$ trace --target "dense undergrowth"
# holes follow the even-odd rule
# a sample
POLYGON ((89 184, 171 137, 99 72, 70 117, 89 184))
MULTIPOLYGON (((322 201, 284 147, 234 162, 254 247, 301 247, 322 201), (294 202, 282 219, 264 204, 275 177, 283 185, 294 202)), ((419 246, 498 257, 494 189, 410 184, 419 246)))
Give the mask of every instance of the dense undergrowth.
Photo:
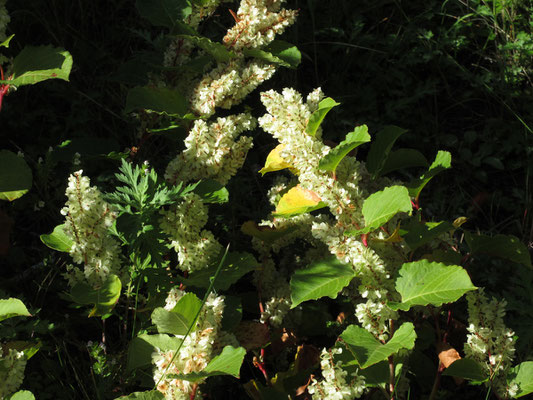
MULTIPOLYGON (((4 39, 0 20, 0 42, 14 34, 0 61, 5 73, 0 116, 1 158, 0 185, 0 299, 19 298, 17 316, 0 321, 0 398, 8 398, 15 389, 31 391, 37 399, 191 398, 230 399, 472 398, 511 398, 532 392, 533 280, 530 257, 533 244, 532 189, 533 6, 526 1, 483 0, 438 2, 289 0, 281 6, 277 0, 219 1, 203 0, 140 0, 75 2, 62 0, 6 1, 10 19, 4 39), (20 55, 26 46, 67 50, 74 59, 68 80, 50 79, 34 85, 6 88, 8 77, 22 76, 20 55), (16 175, 27 169, 32 172, 30 191, 16 175)), ((1 303, 2 320, 14 303, 1 303)))

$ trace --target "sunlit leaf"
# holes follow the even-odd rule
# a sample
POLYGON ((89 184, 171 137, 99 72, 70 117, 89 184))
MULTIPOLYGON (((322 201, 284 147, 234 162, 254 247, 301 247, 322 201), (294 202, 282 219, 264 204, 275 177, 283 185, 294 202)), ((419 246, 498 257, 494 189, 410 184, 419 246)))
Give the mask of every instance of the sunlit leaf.
POLYGON ((372 231, 382 226, 393 217, 400 212, 412 212, 412 205, 407 188, 400 186, 392 186, 384 189, 369 196, 363 203, 362 211, 365 222, 365 227, 359 230, 347 231, 346 234, 353 235, 367 233, 372 231))
POLYGON ((434 161, 429 168, 427 172, 423 174, 420 178, 413 181, 406 185, 408 187, 410 196, 418 199, 419 195, 422 190, 431 179, 436 175, 442 171, 451 167, 451 154, 446 151, 439 151, 434 161))
POLYGON ((41 241, 48 247, 57 251, 65 252, 69 252, 73 244, 73 240, 64 232, 65 225, 63 224, 55 227, 52 233, 48 234, 44 234, 40 235, 41 241))
POLYGON ((375 338, 372 334, 362 327, 355 325, 350 325, 340 336, 354 356, 358 363, 363 369, 387 359, 391 355, 395 354, 401 349, 412 349, 417 336, 412 323, 404 323, 396 331, 391 339, 387 343, 383 344, 375 338))
POLYGON ((320 101, 317 111, 314 111, 309 119, 306 129, 306 133, 312 136, 316 136, 315 135, 322 122, 329 111, 334 107, 341 104, 329 97, 320 101))
POLYGON ((263 175, 268 172, 271 172, 285 169, 286 168, 291 168, 291 164, 281 157, 281 153, 284 148, 284 144, 279 144, 269 153, 265 162, 265 166, 258 172, 263 175))
POLYGON ((275 216, 288 217, 301 214, 322 208, 326 206, 321 200, 317 194, 310 190, 304 188, 299 185, 297 185, 284 194, 278 203, 275 212, 273 213, 275 216))
POLYGON ((7 397, 6 400, 35 400, 35 398, 32 392, 25 390, 21 390, 16 392, 10 396, 7 397))
POLYGON ((246 56, 253 57, 288 68, 295 68, 301 63, 301 54, 296 46, 287 42, 280 40, 275 40, 268 45, 260 49, 244 49, 244 55, 246 56))
POLYGON ((230 60, 235 57, 235 54, 227 49, 223 44, 212 41, 206 37, 201 36, 189 35, 178 35, 181 37, 189 41, 198 47, 204 50, 209 54, 214 57, 217 62, 226 62, 230 60))
POLYGON ((0 299, 0 321, 10 318, 20 316, 31 316, 31 315, 22 301, 16 298, 10 298, 8 299, 0 299))
POLYGON ((12 40, 15 35, 13 33, 11 36, 7 37, 7 39, 0 43, 0 47, 4 47, 8 48, 9 46, 10 41, 12 40))
POLYGON ((527 361, 521 363, 513 368, 512 367, 508 373, 507 378, 508 385, 518 385, 518 390, 514 398, 519 398, 531 393, 533 393, 533 361, 527 361))
POLYGON ((78 283, 73 286, 70 292, 70 296, 75 303, 86 305, 94 304, 94 308, 90 312, 89 316, 101 316, 111 311, 120 296, 122 285, 120 280, 117 275, 111 274, 99 289, 95 289, 84 283, 78 283))
POLYGON ((245 349, 241 347, 236 348, 231 346, 226 346, 222 351, 222 353, 212 359, 208 364, 204 370, 188 374, 184 374, 170 375, 170 377, 195 382, 199 381, 211 376, 226 375, 230 375, 239 378, 240 369, 246 353, 245 349))
POLYGON ((415 221, 406 228, 407 232, 402 236, 411 251, 413 251, 422 246, 432 241, 442 235, 455 229, 455 227, 450 223, 446 221, 426 223, 423 223, 415 221))
POLYGON ((293 274, 290 282, 291 294, 292 308, 307 300, 314 300, 326 296, 332 298, 336 298, 338 294, 343 288, 347 286, 354 277, 354 270, 350 265, 342 263, 334 255, 329 258, 318 261, 304 268, 298 270, 293 274))
POLYGON ((151 365, 152 361, 152 354, 158 349, 163 352, 165 352, 178 349, 182 341, 180 338, 163 334, 147 335, 149 334, 143 334, 134 338, 129 344, 128 353, 127 370, 129 371, 146 366, 151 365))
POLYGON ((12 201, 22 196, 29 191, 32 185, 32 172, 24 159, 12 152, 7 150, 0 150, 0 200, 12 201))
POLYGON ((41 46, 39 47, 27 46, 15 57, 12 68, 13 76, 13 80, 0 80, 0 83, 8 84, 16 86, 31 85, 49 79, 60 79, 68 81, 73 62, 72 55, 63 49, 50 46, 41 46))
POLYGON ((396 281, 396 289, 401 295, 401 303, 394 303, 390 302, 389 305, 392 309, 408 311, 412 306, 418 305, 423 306, 430 304, 435 306, 439 306, 445 303, 450 303, 454 302, 464 295, 466 292, 477 289, 472 283, 468 274, 463 268, 457 265, 445 265, 441 263, 431 262, 427 260, 418 261, 404 264, 399 271, 399 276, 396 281))
POLYGON ((352 132, 348 133, 344 140, 321 159, 319 163, 319 169, 334 172, 339 164, 346 155, 359 146, 370 141, 371 139, 366 124, 355 128, 352 132))
POLYGON ((139 392, 135 392, 128 395, 117 398, 114 400, 165 400, 165 397, 163 393, 157 390, 150 390, 152 391, 139 392))
POLYGON ((199 182, 194 189, 193 192, 202 198, 202 201, 206 203, 223 203, 228 202, 229 198, 229 192, 222 184, 215 180, 211 179, 207 179, 199 182))

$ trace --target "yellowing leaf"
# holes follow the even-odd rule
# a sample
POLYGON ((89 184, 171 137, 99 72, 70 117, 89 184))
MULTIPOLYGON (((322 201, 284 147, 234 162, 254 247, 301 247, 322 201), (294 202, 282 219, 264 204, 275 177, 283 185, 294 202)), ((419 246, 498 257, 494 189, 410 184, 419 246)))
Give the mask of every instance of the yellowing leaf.
POLYGON ((456 228, 458 228, 468 221, 468 218, 463 216, 461 217, 459 217, 454 220, 453 225, 456 228))
POLYGON ((259 172, 263 175, 268 172, 278 171, 287 168, 291 168, 291 164, 281 157, 281 153, 284 148, 284 144, 280 144, 270 152, 266 160, 265 165, 259 172))
POLYGON ((277 216, 288 217, 301 214, 325 207, 325 205, 317 194, 310 190, 304 188, 298 185, 289 190, 280 200, 274 213, 277 216))

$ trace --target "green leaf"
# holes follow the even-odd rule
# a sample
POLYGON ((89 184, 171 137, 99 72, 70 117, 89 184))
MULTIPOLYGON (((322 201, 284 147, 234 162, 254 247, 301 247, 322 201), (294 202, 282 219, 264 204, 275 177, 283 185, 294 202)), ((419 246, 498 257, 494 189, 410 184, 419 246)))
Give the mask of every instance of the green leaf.
POLYGON ((335 299, 340 291, 349 284, 354 277, 354 271, 351 266, 343 263, 334 256, 328 258, 314 263, 305 268, 297 270, 292 276, 290 281, 292 308, 307 300, 314 300, 326 296, 335 299))
POLYGON ((85 305, 94 304, 94 307, 88 316, 101 316, 109 312, 114 306, 120 296, 122 285, 120 280, 117 275, 111 274, 99 289, 95 289, 84 283, 78 283, 73 286, 70 293, 70 296, 74 302, 85 305))
POLYGON ((441 263, 431 262, 424 260, 403 264, 399 272, 399 276, 396 281, 396 289, 401 295, 402 303, 389 303, 389 307, 406 311, 412 307, 417 305, 424 306, 430 304, 437 306, 447 303, 454 302, 464 295, 466 292, 477 289, 472 283, 468 274, 462 267, 455 265, 445 265, 441 263))
MULTIPOLYGON (((214 284, 215 290, 227 290, 231 285, 239 280, 243 276, 249 272, 257 269, 260 265, 251 254, 244 252, 231 252, 227 254, 218 277, 214 284)), ((180 278, 185 284, 197 287, 208 288, 211 282, 211 278, 215 275, 220 259, 219 259, 209 267, 191 273, 188 278, 180 278)))
POLYGON ((164 352, 178 349, 182 341, 182 339, 176 337, 172 337, 164 334, 159 334, 153 335, 143 334, 134 338, 129 344, 128 353, 127 370, 129 371, 149 365, 152 363, 152 353, 157 349, 158 349, 164 352))
POLYGON ((0 83, 8 84, 16 86, 31 85, 49 79, 60 79, 68 81, 73 62, 72 55, 63 49, 50 46, 41 46, 39 47, 27 46, 16 56, 13 62, 13 80, 0 80, 0 83))
POLYGON ((139 392, 135 392, 128 395, 117 398, 114 400, 165 400, 165 397, 163 393, 157 390, 150 390, 152 391, 139 392))
POLYGON ((368 171, 375 176, 379 176, 388 158, 393 145, 398 138, 407 131, 396 126, 386 126, 385 128, 376 134, 376 138, 371 145, 366 162, 366 167, 368 171))
POLYGON ((185 18, 191 14, 192 8, 188 1, 184 0, 136 0, 136 6, 141 16, 150 21, 153 25, 166 27, 172 30, 185 18))
POLYGON ((306 133, 312 136, 316 136, 315 135, 322 122, 329 111, 334 107, 341 104, 335 101, 331 98, 327 97, 320 102, 317 110, 313 112, 309 119, 306 129, 306 133))
POLYGON ((16 298, 10 298, 8 299, 0 299, 0 321, 10 318, 20 316, 31 316, 31 315, 22 301, 16 298))
POLYGON ((8 400, 35 400, 35 398, 31 391, 24 390, 20 390, 5 399, 8 400))
POLYGON ((454 230, 455 228, 452 224, 446 221, 426 223, 423 223, 415 221, 407 227, 407 233, 402 236, 409 247, 411 251, 413 251, 429 242, 446 233, 454 230))
POLYGON ((353 235, 367 233, 372 231, 382 226, 399 212, 412 212, 412 205, 407 188, 400 186, 392 186, 384 189, 369 196, 363 203, 362 211, 365 221, 365 228, 358 230, 348 231, 344 234, 353 235))
POLYGON ((209 54, 214 57, 216 61, 220 63, 227 62, 236 56, 233 52, 229 51, 223 44, 214 42, 207 38, 207 37, 191 35, 178 35, 178 36, 187 40, 204 50, 209 54))
POLYGON ((8 150, 0 150, 0 200, 12 201, 22 196, 29 191, 32 185, 32 172, 31 170, 23 158, 8 150))
POLYGON ((281 66, 294 69, 301 63, 301 54, 297 47, 287 42, 280 40, 275 40, 261 49, 244 49, 243 53, 246 56, 258 58, 267 62, 277 64, 281 66))
POLYGON ((166 88, 146 87, 136 87, 129 90, 127 96, 125 110, 126 113, 139 109, 145 109, 154 111, 160 113, 165 113, 171 115, 177 115, 182 116, 186 114, 188 110, 188 103, 184 96, 174 90, 166 88))
POLYGON ((380 175, 384 175, 391 172, 396 170, 414 167, 428 167, 428 162, 424 155, 418 151, 414 149, 403 148, 397 150, 390 153, 385 162, 380 172, 380 175))
POLYGON ((177 335, 184 335, 188 332, 189 328, 194 322, 195 317, 202 306, 202 303, 194 293, 188 293, 181 298, 180 298, 175 307, 169 311, 160 307, 154 310, 151 317, 153 322, 157 327, 159 333, 165 333, 177 335))
POLYGON ((176 312, 169 311, 161 307, 157 307, 152 313, 151 318, 153 324, 156 325, 158 333, 163 334, 184 335, 187 333, 188 329, 192 322, 180 314, 176 312))
POLYGON ((526 361, 512 368, 507 375, 507 379, 508 385, 512 385, 516 384, 519 388, 517 393, 513 398, 519 398, 524 396, 533 392, 533 361, 526 361))
POLYGON ((13 34, 10 36, 5 40, 1 43, 0 42, 0 47, 4 47, 8 48, 9 46, 10 41, 12 40, 15 35, 13 34))
POLYGON ((240 369, 245 355, 246 355, 246 350, 242 347, 235 348, 231 346, 225 346, 221 354, 213 358, 208 364, 204 370, 194 373, 173 375, 171 376, 180 379, 195 382, 199 381, 211 376, 226 375, 230 375, 239 378, 240 369))
POLYGON ((55 227, 52 233, 48 234, 44 234, 40 235, 41 241, 48 247, 54 250, 64 252, 69 252, 73 244, 73 240, 64 232, 65 224, 63 224, 55 227))
POLYGON ((289 190, 282 196, 277 205, 273 215, 279 217, 286 217, 286 218, 306 213, 322 208, 326 206, 317 195, 313 191, 306 189, 299 185, 297 185, 289 190))
POLYGON ((485 235, 474 235, 469 232, 465 231, 465 238, 472 254, 485 254, 509 260, 513 262, 518 263, 531 268, 532 266, 530 255, 526 245, 520 241, 517 237, 510 235, 505 235, 499 234, 492 237, 485 235))
POLYGON ((198 183, 193 192, 201 197, 205 203, 225 203, 229 201, 229 193, 227 189, 222 184, 215 180, 211 179, 206 179, 208 180, 203 180, 198 183))
POLYGON ((391 355, 395 354, 401 349, 413 349, 416 337, 417 337, 412 323, 404 323, 396 331, 391 339, 387 343, 383 344, 379 341, 369 332, 363 328, 356 325, 350 325, 340 336, 354 356, 358 363, 363 369, 387 359, 391 355))
POLYGON ((338 165, 344 157, 354 149, 360 145, 369 142, 371 139, 366 124, 361 126, 357 127, 352 132, 348 133, 344 141, 343 141, 322 158, 319 163, 319 169, 327 171, 335 172, 338 165))
POLYGON ((465 379, 472 380, 480 382, 486 381, 488 377, 483 368, 478 362, 472 359, 466 358, 462 358, 464 359, 459 359, 453 362, 449 367, 444 370, 443 375, 459 377, 465 379))
POLYGON ((420 178, 413 181, 406 185, 408 187, 410 196, 418 199, 420 193, 427 183, 436 175, 440 172, 451 167, 451 154, 446 151, 439 151, 434 161, 429 168, 427 172, 423 174, 420 178))

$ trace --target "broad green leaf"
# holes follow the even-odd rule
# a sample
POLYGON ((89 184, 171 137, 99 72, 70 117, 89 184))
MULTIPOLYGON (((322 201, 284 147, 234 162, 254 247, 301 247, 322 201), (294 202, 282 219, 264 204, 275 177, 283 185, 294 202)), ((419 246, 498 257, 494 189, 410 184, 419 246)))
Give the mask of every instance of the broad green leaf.
POLYGON ((69 236, 64 232, 65 225, 63 224, 55 227, 52 233, 48 234, 44 234, 40 235, 41 241, 48 247, 57 251, 65 252, 69 252, 73 244, 73 240, 71 240, 69 236))
POLYGON ((156 112, 182 116, 188 112, 188 103, 184 96, 174 90, 166 88, 146 87, 137 87, 129 90, 126 101, 125 112, 131 112, 138 109, 144 109, 151 110, 156 112))
POLYGON ((74 302, 85 305, 94 304, 94 308, 90 312, 89 316, 101 316, 109 312, 114 306, 120 296, 122 285, 120 280, 117 275, 112 274, 108 278, 102 285, 100 288, 96 289, 85 283, 78 283, 73 286, 70 293, 70 296, 74 302))
POLYGON ((175 313, 178 313, 184 317, 189 321, 189 325, 193 322, 196 316, 202 307, 202 301, 193 293, 186 293, 183 297, 179 299, 175 307, 171 311, 175 313))
POLYGON ((9 46, 10 41, 12 40, 15 35, 13 34, 10 36, 5 40, 1 43, 0 42, 0 47, 4 47, 8 48, 9 46))
POLYGON ((127 370, 130 371, 134 369, 146 366, 151 365, 152 361, 152 353, 158 349, 164 352, 178 349, 182 341, 182 339, 176 337, 172 337, 164 334, 157 334, 153 335, 143 334, 134 338, 129 344, 128 353, 127 370))
POLYGON ((46 46, 35 47, 31 46, 27 46, 16 56, 13 62, 13 80, 8 80, 0 81, 0 83, 8 84, 16 86, 31 85, 49 79, 60 79, 68 81, 73 62, 72 55, 63 49, 46 46))
POLYGON ((297 270, 292 276, 290 281, 292 308, 297 306, 304 301, 313 300, 326 296, 335 299, 340 291, 349 284, 354 277, 354 271, 351 266, 343 263, 334 256, 328 258, 314 263, 305 268, 297 270))
POLYGON ((117 398, 114 400, 165 400, 165 397, 163 393, 157 390, 150 390, 152 391, 139 392, 135 392, 128 395, 117 398))
POLYGON ((156 26, 163 26, 172 30, 185 18, 191 14, 192 8, 189 2, 185 0, 136 0, 136 7, 142 17, 146 18, 152 24, 156 26))
POLYGON ((514 398, 519 398, 531 393, 533 393, 533 361, 526 361, 512 368, 507 375, 507 379, 508 385, 518 385, 518 391, 514 398))
POLYGON ((23 158, 8 150, 0 150, 0 200, 12 201, 22 196, 29 191, 32 185, 32 172, 31 170, 23 158))
POLYGON ((444 221, 433 223, 423 223, 416 221, 407 227, 407 233, 402 236, 409 247, 411 251, 413 251, 447 232, 455 230, 455 227, 451 223, 444 221))
POLYGON ((178 35, 181 37, 189 41, 198 47, 199 47, 215 58, 216 61, 221 63, 226 62, 230 60, 235 57, 235 54, 227 49, 223 44, 214 42, 207 38, 207 37, 191 35, 178 35))
POLYGON ((291 168, 291 164, 281 157, 281 153, 284 147, 284 144, 279 144, 269 153, 265 162, 265 166, 258 172, 263 175, 268 172, 271 172, 281 170, 288 168, 291 168))
POLYGON ((16 298, 10 298, 8 299, 0 299, 0 321, 13 317, 22 316, 31 316, 31 315, 22 301, 16 298))
POLYGON ((347 154, 360 145, 369 142, 371 139, 366 124, 355 128, 352 132, 348 133, 344 140, 321 159, 319 163, 319 169, 327 171, 335 172, 338 165, 347 154))
POLYGON ((369 332, 363 328, 356 325, 350 325, 340 336, 354 356, 358 363, 363 369, 387 359, 391 355, 395 354, 401 349, 413 349, 416 337, 417 337, 412 323, 404 323, 396 331, 391 339, 387 343, 383 344, 379 341, 369 332))
POLYGON ((20 390, 5 399, 8 400, 35 400, 35 398, 31 391, 24 390, 20 390))
MULTIPOLYGON (((214 285, 214 290, 227 290, 231 285, 239 280, 243 276, 249 272, 257 269, 260 265, 251 254, 244 252, 231 252, 226 256, 222 268, 214 285)), ((219 264, 220 258, 209 267, 191 273, 188 278, 180 278, 181 281, 187 285, 204 288, 209 288, 211 279, 215 274, 219 264)))
POLYGON ((334 107, 341 104, 335 101, 331 98, 328 97, 320 101, 319 105, 317 110, 313 112, 309 119, 306 129, 306 133, 312 136, 316 136, 315 135, 322 122, 329 111, 334 107))
POLYGON ((247 56, 253 57, 288 68, 295 68, 301 63, 301 54, 297 47, 287 42, 280 40, 275 40, 261 49, 244 49, 244 55, 247 56))
POLYGON ((173 377, 184 380, 195 382, 199 381, 211 376, 226 375, 230 375, 239 378, 240 369, 245 355, 246 355, 246 350, 242 347, 237 348, 230 346, 225 346, 221 354, 213 358, 203 371, 188 374, 170 375, 173 377))
POLYGON ((299 185, 297 185, 284 194, 278 203, 274 215, 280 217, 289 217, 302 214, 325 207, 326 206, 321 200, 315 192, 304 188, 299 185))
POLYGON ((228 202, 229 198, 229 192, 222 184, 215 180, 211 179, 207 179, 199 182, 194 189, 193 192, 202 198, 205 203, 224 203, 228 202))
POLYGON ((182 315, 180 313, 169 311, 161 307, 158 307, 152 312, 151 317, 152 322, 157 328, 158 333, 162 334, 185 335, 187 332, 192 322, 193 321, 186 318, 182 315))
POLYGON ((477 289, 472 283, 468 274, 462 267, 455 265, 445 265, 441 263, 431 262, 424 260, 403 264, 399 272, 399 276, 396 281, 396 289, 400 294, 402 299, 401 303, 388 303, 392 309, 408 311, 412 306, 418 305, 423 306, 430 304, 436 306, 440 306, 445 303, 449 303, 454 302, 464 295, 466 292, 477 289))
POLYGON ((410 196, 418 199, 420 193, 427 183, 436 175, 440 172, 451 167, 451 154, 446 151, 439 151, 434 161, 429 168, 427 172, 423 174, 420 178, 413 181, 406 185, 408 187, 410 196))
POLYGON ((526 245, 513 235, 505 235, 499 234, 492 237, 485 235, 473 235, 472 233, 465 231, 465 238, 472 254, 485 254, 509 260, 513 262, 518 263, 531 268, 532 267, 530 255, 526 245))
POLYGON ((467 358, 463 358, 455 361, 447 368, 444 370, 443 375, 459 377, 465 379, 477 381, 482 382, 488 379, 488 377, 485 372, 482 366, 476 361, 472 359, 467 358))
POLYGON ((366 161, 366 166, 368 171, 375 176, 379 176, 388 158, 393 145, 398 138, 407 131, 396 126, 386 126, 385 128, 376 134, 376 137, 371 146, 366 161))
POLYGON ((397 150, 390 153, 385 162, 380 172, 380 175, 384 175, 390 172, 402 169, 414 167, 428 167, 428 162, 424 155, 418 151, 414 149, 403 148, 397 150))
POLYGON ((382 226, 393 217, 400 212, 412 212, 412 205, 407 188, 400 186, 392 186, 384 189, 369 196, 363 203, 362 211, 365 222, 365 228, 358 230, 349 231, 345 233, 351 235, 366 233, 370 232, 382 226))
POLYGON ((299 227, 295 225, 288 227, 274 228, 267 226, 260 226, 253 221, 246 221, 241 227, 241 231, 247 235, 255 237, 263 241, 268 243, 272 243, 290 233, 294 232, 299 227))

